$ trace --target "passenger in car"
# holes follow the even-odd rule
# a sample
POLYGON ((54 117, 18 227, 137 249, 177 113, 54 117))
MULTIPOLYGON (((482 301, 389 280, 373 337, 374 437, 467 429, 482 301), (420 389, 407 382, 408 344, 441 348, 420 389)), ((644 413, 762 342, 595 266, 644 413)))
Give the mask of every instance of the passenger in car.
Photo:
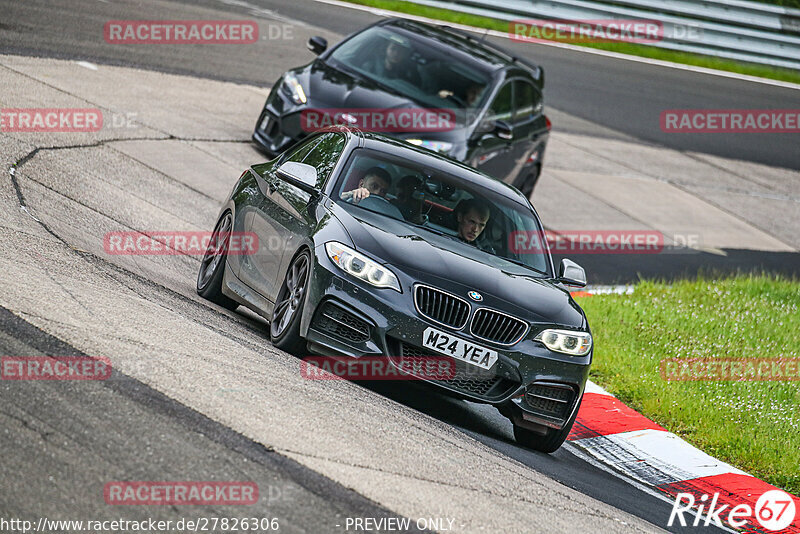
POLYGON ((489 205, 477 199, 468 199, 459 203, 456 208, 456 215, 458 226, 458 237, 464 241, 490 253, 494 253, 494 249, 490 246, 479 241, 479 238, 485 229, 490 217, 491 211, 489 205))
POLYGON ((367 169, 360 181, 356 189, 341 194, 342 199, 355 204, 372 195, 376 195, 380 197, 385 198, 392 181, 391 176, 387 171, 379 167, 375 166, 367 169))

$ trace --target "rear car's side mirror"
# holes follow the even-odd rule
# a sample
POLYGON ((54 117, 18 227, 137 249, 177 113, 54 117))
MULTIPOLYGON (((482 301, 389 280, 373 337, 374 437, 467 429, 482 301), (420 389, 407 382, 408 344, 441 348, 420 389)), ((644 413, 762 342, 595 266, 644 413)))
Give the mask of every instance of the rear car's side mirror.
POLYGON ((587 281, 585 271, 583 268, 573 261, 568 259, 562 259, 559 270, 559 275, 557 281, 565 285, 575 287, 584 287, 587 285, 587 281))
POLYGON ((285 162, 277 170, 277 176, 287 182, 313 195, 318 193, 317 184, 318 177, 316 168, 307 164, 295 162, 285 162))
POLYGON ((498 138, 506 140, 511 140, 513 137, 513 131, 511 126, 508 122, 501 120, 496 120, 494 126, 494 133, 498 138))
POLYGON ((327 48, 328 44, 326 39, 320 36, 314 36, 309 39, 307 44, 307 48, 316 55, 319 55, 324 52, 327 48))

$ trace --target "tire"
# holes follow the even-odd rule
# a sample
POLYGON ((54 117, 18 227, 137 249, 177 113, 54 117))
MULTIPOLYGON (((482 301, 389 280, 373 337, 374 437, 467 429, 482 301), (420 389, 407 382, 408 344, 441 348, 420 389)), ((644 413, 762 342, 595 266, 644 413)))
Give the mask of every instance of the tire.
POLYGON ((529 200, 534 190, 535 186, 538 181, 541 171, 541 165, 536 165, 532 172, 528 174, 523 182, 520 187, 520 190, 529 200))
POLYGON ((287 270, 285 278, 277 297, 270 324, 270 336, 273 344, 279 349, 296 354, 303 350, 306 344, 304 339, 300 336, 300 325, 304 301, 308 286, 312 266, 311 255, 308 250, 304 250, 295 257, 287 270))
POLYGON ((226 211, 218 220, 201 263, 196 286, 197 292, 200 296, 229 310, 235 310, 239 304, 223 294, 221 290, 227 255, 227 250, 233 225, 233 217, 231 211, 226 211))
POLYGON ((548 428, 546 434, 539 434, 533 431, 514 425, 514 436, 517 443, 523 446, 540 452, 549 453, 555 452, 565 441, 571 430, 580 407, 580 401, 574 414, 565 426, 559 430, 548 428))

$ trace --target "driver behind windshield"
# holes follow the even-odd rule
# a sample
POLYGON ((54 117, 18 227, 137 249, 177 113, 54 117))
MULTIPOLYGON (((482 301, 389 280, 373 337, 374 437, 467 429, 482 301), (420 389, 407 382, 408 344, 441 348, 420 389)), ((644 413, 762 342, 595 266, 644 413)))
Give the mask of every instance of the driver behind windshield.
POLYGON ((397 78, 401 79, 413 84, 418 84, 419 78, 415 64, 410 59, 412 51, 409 43, 398 36, 391 36, 388 43, 383 52, 383 55, 374 56, 368 60, 364 66, 366 70, 382 78, 390 79, 397 78))
POLYGON ((379 167, 375 166, 370 168, 365 172, 356 189, 341 194, 341 198, 346 201, 352 203, 357 204, 362 200, 372 195, 376 195, 384 199, 391 185, 391 175, 385 170, 379 167))

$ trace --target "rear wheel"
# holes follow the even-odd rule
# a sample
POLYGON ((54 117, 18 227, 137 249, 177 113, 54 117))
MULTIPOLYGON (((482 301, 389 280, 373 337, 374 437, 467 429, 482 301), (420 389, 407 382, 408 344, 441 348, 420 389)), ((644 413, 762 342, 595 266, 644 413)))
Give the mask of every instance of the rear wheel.
POLYGON ((285 279, 277 297, 270 325, 270 334, 273 344, 277 347, 288 352, 296 353, 304 349, 305 341, 300 335, 300 319, 311 270, 311 258, 309 250, 305 250, 295 257, 287 271, 285 279))
POLYGON ((233 217, 231 211, 226 211, 219 220, 213 232, 206 251, 202 260, 197 280, 196 288, 199 295, 230 310, 238 308, 238 304, 221 292, 228 247, 233 224, 233 217))

